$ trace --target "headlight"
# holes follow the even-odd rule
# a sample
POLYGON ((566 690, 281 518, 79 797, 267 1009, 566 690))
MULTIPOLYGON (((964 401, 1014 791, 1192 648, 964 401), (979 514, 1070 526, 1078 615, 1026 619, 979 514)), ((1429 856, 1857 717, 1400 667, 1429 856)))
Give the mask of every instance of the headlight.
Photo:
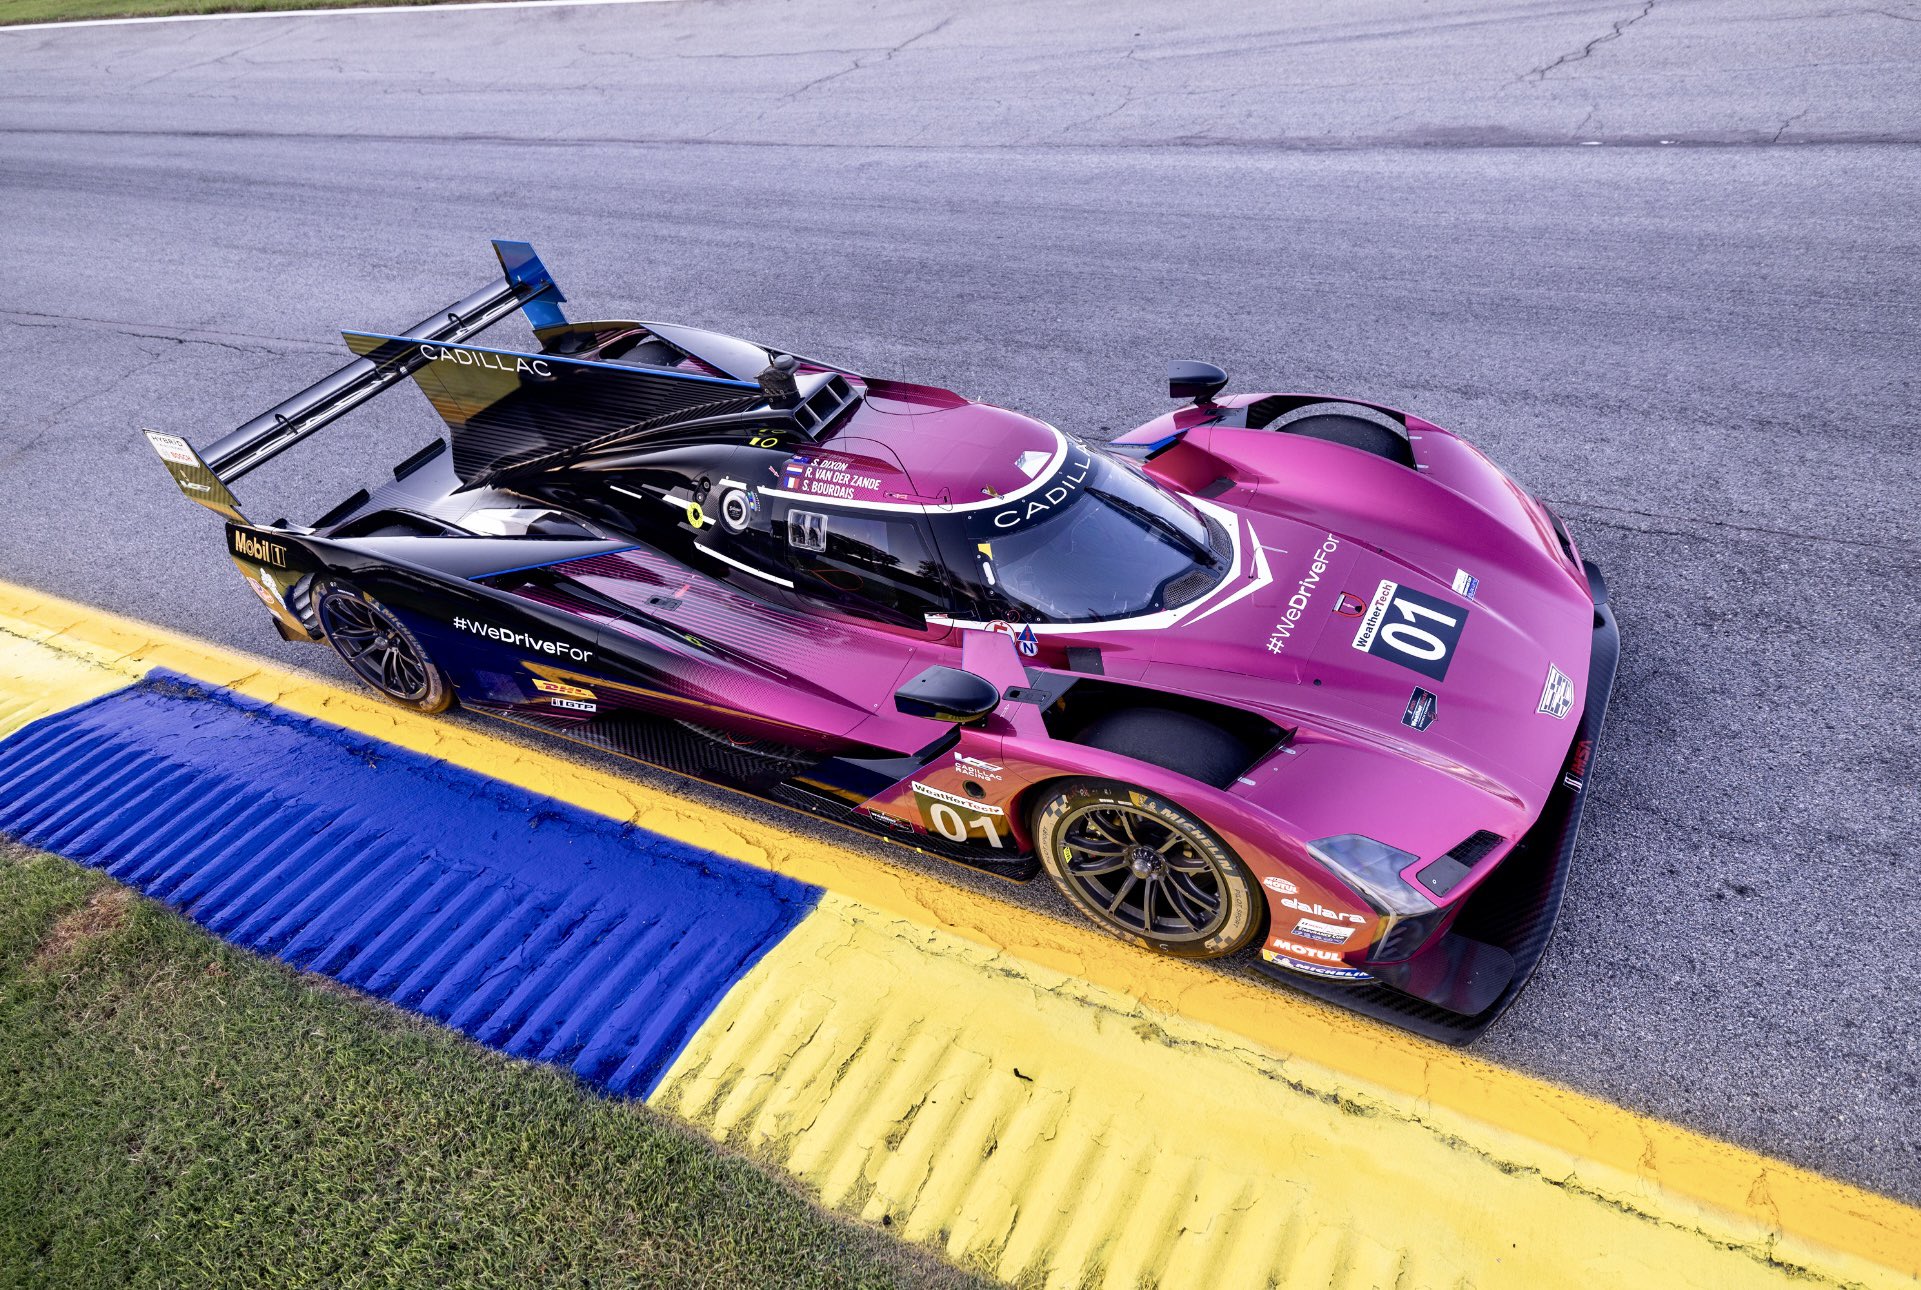
POLYGON ((1419 889, 1402 879, 1401 870, 1417 862, 1419 857, 1362 835, 1346 834, 1321 839, 1308 844, 1309 852, 1360 891, 1382 913, 1405 917, 1433 911, 1436 907, 1433 901, 1419 889))

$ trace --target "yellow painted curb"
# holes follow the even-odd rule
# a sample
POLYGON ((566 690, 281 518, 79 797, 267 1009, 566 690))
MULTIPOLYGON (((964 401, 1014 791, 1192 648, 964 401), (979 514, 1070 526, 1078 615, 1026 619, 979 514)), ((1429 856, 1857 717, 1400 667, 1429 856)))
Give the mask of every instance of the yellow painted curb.
MULTIPOLYGON (((1784 1263, 1806 1257, 1838 1279, 1879 1285, 1921 1282, 1921 1210, 1370 1023, 1268 987, 1151 956, 1082 928, 999 902, 919 873, 503 741, 455 723, 427 718, 242 655, 0 582, 0 632, 35 640, 128 678, 166 667, 791 876, 908 924, 936 930, 949 942, 1016 956, 1031 983, 1023 999, 1073 998, 1081 983, 1151 1027, 1199 1026, 1219 1049, 1247 1049, 1249 1061, 1281 1063, 1292 1079, 1351 1104, 1389 1106, 1400 1123, 1428 1125, 1560 1190, 1588 1189, 1659 1227, 1695 1211, 1713 1219, 1683 1226, 1775 1235, 1784 1263)), ((1457 1195, 1454 1221, 1492 1241, 1504 1219, 1457 1195)), ((947 1007, 952 1000, 936 997, 921 1012, 947 1007)), ((1277 1165, 1269 1184, 1291 1186, 1277 1165)))
POLYGON ((831 895, 730 993, 648 1099, 808 1182, 828 1205, 888 1223, 906 1239, 940 1243, 955 1258, 1018 1284, 1133 1286, 1622 1286, 1750 1287, 1900 1283, 1887 1269, 1774 1233, 1768 1224, 1704 1208, 1639 1178, 1340 1077, 1312 1062, 1253 1050, 1217 1028, 1146 1011, 1130 998, 831 895))

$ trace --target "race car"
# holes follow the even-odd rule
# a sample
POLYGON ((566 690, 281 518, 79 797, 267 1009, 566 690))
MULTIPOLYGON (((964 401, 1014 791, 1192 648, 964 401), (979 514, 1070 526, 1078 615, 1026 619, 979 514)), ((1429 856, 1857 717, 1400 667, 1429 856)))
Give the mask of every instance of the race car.
POLYGON ((1224 396, 1227 373, 1200 361, 1169 366, 1173 410, 1105 444, 944 389, 878 377, 687 325, 566 319, 556 283, 529 244, 499 241, 500 279, 400 334, 345 332, 354 362, 201 449, 176 434, 145 432, 186 496, 226 517, 227 550, 285 639, 329 644, 359 680, 394 702, 431 714, 460 706, 729 788, 1019 882, 1045 873, 1091 922, 1154 952, 1201 960, 1259 948, 1258 968, 1319 996, 1453 1043, 1474 1038, 1515 999, 1542 954, 1562 893, 1619 646, 1604 582, 1557 518, 1465 441, 1420 417, 1359 399, 1282 392, 1224 396), (235 480, 407 377, 445 422, 446 432, 310 523, 251 521, 231 490, 235 480), (520 310, 538 348, 485 347, 473 337, 520 310))

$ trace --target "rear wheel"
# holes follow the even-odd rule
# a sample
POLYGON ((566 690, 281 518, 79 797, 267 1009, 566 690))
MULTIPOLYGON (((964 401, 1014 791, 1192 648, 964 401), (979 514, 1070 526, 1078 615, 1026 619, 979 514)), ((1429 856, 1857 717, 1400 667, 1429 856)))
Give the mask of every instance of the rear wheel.
POLYGON ((425 713, 441 713, 453 705, 453 690, 416 637, 389 610, 372 597, 345 582, 330 582, 321 589, 315 604, 325 638, 360 680, 392 701, 425 713))
POLYGON ((1258 896, 1257 883, 1232 851, 1194 817, 1160 796, 1115 780, 1070 780, 1056 787, 1036 805, 1034 820, 1035 847, 1047 871, 1068 898, 1092 920, 1114 934, 1171 956, 1196 959, 1220 957, 1243 948, 1259 935, 1265 906, 1258 896))

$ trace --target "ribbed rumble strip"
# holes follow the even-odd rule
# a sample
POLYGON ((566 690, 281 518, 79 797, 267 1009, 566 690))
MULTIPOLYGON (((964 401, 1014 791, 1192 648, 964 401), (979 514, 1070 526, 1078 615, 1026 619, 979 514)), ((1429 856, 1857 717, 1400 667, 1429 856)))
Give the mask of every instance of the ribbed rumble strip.
POLYGON ((149 681, 27 725, 0 741, 0 830, 106 870, 233 941, 434 1016, 518 1055, 572 1066, 583 1078, 617 1092, 645 1092, 728 988, 814 907, 818 890, 327 725, 158 673, 149 681))

